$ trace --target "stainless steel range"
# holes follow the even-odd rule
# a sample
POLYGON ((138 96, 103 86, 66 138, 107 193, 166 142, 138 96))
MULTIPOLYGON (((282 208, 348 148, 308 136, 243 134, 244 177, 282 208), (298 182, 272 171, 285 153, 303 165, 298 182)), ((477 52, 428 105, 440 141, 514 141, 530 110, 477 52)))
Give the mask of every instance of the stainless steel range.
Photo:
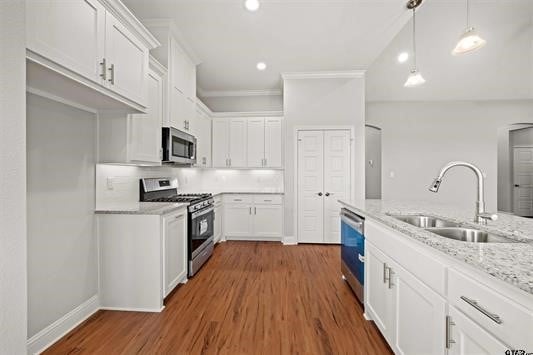
POLYGON ((189 263, 188 271, 189 277, 193 276, 211 256, 214 248, 214 201, 212 195, 208 193, 200 194, 177 194, 178 184, 177 179, 169 178, 146 178, 140 180, 140 202, 158 202, 189 203, 188 210, 188 253, 189 263))

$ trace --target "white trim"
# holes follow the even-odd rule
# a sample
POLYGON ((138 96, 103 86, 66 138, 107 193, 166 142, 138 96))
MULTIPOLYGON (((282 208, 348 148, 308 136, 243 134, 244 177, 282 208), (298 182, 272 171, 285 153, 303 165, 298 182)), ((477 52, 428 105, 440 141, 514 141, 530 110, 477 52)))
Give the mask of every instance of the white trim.
POLYGON ((138 38, 140 39, 151 49, 159 47, 161 44, 143 24, 139 20, 121 1, 117 0, 100 0, 106 8, 109 11, 116 17, 120 20, 121 23, 130 29, 134 31, 138 38))
POLYGON ((264 90, 246 90, 224 91, 211 91, 200 89, 202 88, 197 88, 198 93, 203 97, 239 97, 262 96, 282 96, 284 92, 280 89, 264 90))
POLYGON ((154 57, 150 54, 149 57, 149 68, 154 71, 161 76, 163 76, 167 74, 168 72, 167 68, 162 64, 154 57))
POLYGON ((363 312, 363 316, 366 321, 372 321, 372 319, 369 315, 368 316, 366 312, 363 312))
POLYGON ((215 118, 226 118, 249 117, 283 117, 283 111, 258 111, 254 112, 212 112, 212 117, 215 118))
POLYGON ((211 118, 213 114, 213 113, 211 110, 200 98, 196 97, 196 101, 197 109, 199 109, 206 114, 211 118))
POLYGON ((309 79, 335 79, 358 78, 364 78, 366 71, 364 70, 354 70, 350 71, 333 71, 301 72, 289 72, 281 74, 283 80, 309 79))
POLYGON ((71 107, 84 111, 94 114, 98 114, 98 111, 94 109, 89 107, 72 101, 45 91, 31 87, 32 86, 26 86, 26 91, 31 94, 45 98, 71 107))
POLYGON ((54 322, 27 340, 27 350, 28 354, 39 354, 45 350, 53 344, 100 309, 98 295, 95 295, 54 322))
POLYGON ((188 42, 185 37, 176 25, 175 21, 171 19, 167 18, 154 18, 152 19, 143 19, 143 24, 148 28, 162 28, 168 30, 181 47, 187 54, 190 58, 192 62, 196 65, 200 64, 202 62, 196 52, 193 48, 188 42))
POLYGON ((284 236, 282 240, 283 245, 298 245, 297 238, 297 237, 293 235, 294 236, 284 236))
POLYGON ((101 310, 120 311, 126 311, 139 312, 158 313, 162 312, 164 310, 165 306, 163 306, 159 309, 141 308, 137 308, 117 307, 100 307, 101 310))
POLYGON ((325 131, 330 130, 348 130, 350 133, 350 175, 351 173, 350 182, 350 198, 353 200, 355 196, 355 186, 354 182, 355 172, 355 164, 356 160, 355 153, 355 126, 347 125, 313 125, 309 126, 295 126, 293 129, 294 151, 293 155, 294 161, 294 197, 294 206, 293 225, 295 238, 297 243, 299 242, 298 219, 299 214, 298 197, 298 142, 298 131, 321 130, 325 131))
POLYGON ((516 148, 533 148, 533 145, 514 145, 511 147, 516 148))

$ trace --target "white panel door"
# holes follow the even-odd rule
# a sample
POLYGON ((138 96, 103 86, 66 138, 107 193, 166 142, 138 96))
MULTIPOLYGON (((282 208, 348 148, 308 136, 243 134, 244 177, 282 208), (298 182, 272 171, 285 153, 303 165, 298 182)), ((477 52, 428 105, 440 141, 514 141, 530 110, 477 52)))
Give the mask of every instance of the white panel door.
POLYGON ((165 251, 164 255, 165 259, 164 265, 165 295, 166 296, 175 288, 177 284, 185 278, 187 274, 187 264, 188 260, 187 253, 187 216, 186 211, 175 215, 164 217, 164 245, 165 251))
POLYGON ((161 132, 163 116, 163 80, 160 75, 150 70, 148 74, 148 105, 146 114, 138 114, 130 116, 130 136, 129 140, 130 152, 129 160, 135 161, 154 162, 156 163, 161 162, 160 150, 161 152, 161 132))
POLYGON ((229 163, 230 167, 246 167, 247 160, 246 157, 247 137, 247 126, 246 124, 247 120, 239 118, 237 119, 231 119, 229 124, 230 128, 229 155, 229 163))
POLYGON ((367 242, 365 246, 365 311, 368 312, 374 322, 389 343, 393 343, 394 331, 394 304, 393 293, 388 288, 388 276, 389 278, 387 259, 379 250, 367 242))
POLYGON ((392 280, 388 290, 394 293, 395 307, 395 324, 394 347, 399 354, 446 354, 444 337, 439 335, 445 334, 446 302, 443 298, 401 267, 392 264, 390 276, 392 280))
POLYGON ((278 238, 282 237, 282 223, 283 219, 282 212, 282 205, 262 205, 258 204, 254 206, 253 217, 253 228, 254 236, 261 237, 269 237, 278 238))
POLYGON ((229 146, 230 142, 229 125, 229 120, 225 119, 213 119, 212 124, 212 159, 213 167, 228 167, 229 163, 229 146))
POLYGON ((324 243, 324 230, 323 226, 324 214, 323 192, 324 180, 324 131, 300 131, 298 134, 298 234, 298 242, 305 243, 324 243))
POLYGON ((264 167, 265 149, 265 118, 252 118, 247 120, 247 166, 255 168, 256 167, 264 167))
POLYGON ((108 87, 123 96, 146 107, 147 95, 146 84, 149 59, 149 50, 124 26, 111 14, 107 11, 106 16, 106 34, 105 49, 108 69, 107 76, 108 87))
POLYGON ((513 201, 513 213, 519 216, 533 216, 533 147, 527 147, 521 148, 515 147, 513 151, 513 182, 514 186, 513 201))
POLYGON ((454 343, 450 343, 450 347, 448 351, 448 355, 474 355, 506 354, 507 350, 511 349, 478 325, 467 317, 461 312, 454 307, 450 307, 449 311, 450 319, 453 322, 450 327, 451 331, 450 339, 454 343))
POLYGON ((337 131, 325 131, 324 140, 324 241, 327 243, 340 243, 340 221, 339 212, 341 207, 337 200, 342 199, 349 199, 350 195, 351 179, 351 166, 350 131, 343 130, 337 131))
POLYGON ((282 143, 283 139, 282 134, 282 118, 266 118, 265 121, 265 167, 276 168, 282 168, 282 143))
POLYGON ((59 1, 55 0, 27 1, 26 11, 27 47, 31 50, 93 81, 102 83, 101 75, 104 69, 100 64, 104 58, 105 44, 105 20, 106 12, 104 7, 96 0, 65 0, 59 1))
POLYGON ((242 239, 251 238, 253 234, 252 225, 252 206, 247 204, 228 204, 224 206, 224 232, 228 240, 229 239, 242 239))

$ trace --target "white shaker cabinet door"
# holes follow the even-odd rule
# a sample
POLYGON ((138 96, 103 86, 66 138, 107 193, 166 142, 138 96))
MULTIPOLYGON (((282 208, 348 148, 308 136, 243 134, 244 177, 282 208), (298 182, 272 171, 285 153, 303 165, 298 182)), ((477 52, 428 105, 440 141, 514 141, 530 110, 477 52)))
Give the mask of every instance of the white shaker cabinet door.
POLYGON ((282 131, 282 118, 266 118, 265 121, 265 167, 274 168, 281 168, 283 164, 282 163, 282 144, 283 140, 282 131))
POLYGON ((106 16, 106 34, 105 49, 107 64, 107 85, 110 89, 123 96, 143 106, 147 106, 147 91, 146 86, 149 58, 149 50, 124 26, 111 14, 107 11, 106 16))
POLYGON ((230 131, 229 154, 229 163, 230 167, 238 168, 241 167, 246 167, 247 159, 246 160, 247 154, 246 150, 247 144, 247 119, 236 118, 238 119, 230 119, 229 127, 230 131))
POLYGON ((467 317, 453 306, 449 310, 449 325, 450 329, 448 347, 449 345, 448 355, 470 355, 474 354, 478 355, 505 354, 510 348, 501 342, 496 338, 467 317))
POLYGON ((130 153, 129 160, 135 161, 152 162, 158 163, 161 162, 161 131, 163 115, 163 80, 161 76, 150 70, 148 77, 148 106, 146 114, 137 114, 131 116, 130 127, 130 153))
POLYGON ((259 237, 265 237, 278 238, 282 237, 282 223, 283 219, 282 212, 282 205, 262 205, 258 204, 254 206, 253 217, 253 228, 254 236, 259 237))
POLYGON ((253 233, 252 228, 252 213, 253 207, 248 204, 228 204, 224 206, 224 232, 228 240, 229 239, 239 239, 243 238, 246 239, 252 237, 253 233))
POLYGON ((229 166, 229 144, 230 140, 229 127, 229 120, 225 119, 214 119, 212 122, 212 157, 213 167, 223 168, 229 166))
POLYGON ((188 260, 187 251, 187 212, 185 211, 175 215, 164 217, 164 246, 165 250, 164 257, 164 277, 165 291, 164 295, 167 296, 180 282, 186 278, 187 274, 187 264, 188 260))
POLYGON ((247 120, 247 166, 251 168, 259 168, 264 166, 265 150, 265 120, 262 118, 251 118, 247 120))
POLYGON ((105 47, 105 31, 106 9, 96 0, 39 0, 39 1, 26 1, 27 47, 31 50, 55 62, 76 73, 101 84, 104 70, 102 62, 104 57, 105 47))

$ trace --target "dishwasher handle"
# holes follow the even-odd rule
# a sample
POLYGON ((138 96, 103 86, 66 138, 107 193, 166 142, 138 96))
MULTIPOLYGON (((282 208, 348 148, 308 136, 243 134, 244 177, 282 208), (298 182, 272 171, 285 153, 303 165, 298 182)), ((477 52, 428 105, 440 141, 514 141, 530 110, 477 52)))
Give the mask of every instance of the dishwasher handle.
POLYGON ((361 234, 363 234, 364 223, 364 219, 358 216, 346 211, 343 209, 340 216, 341 217, 341 221, 345 223, 361 234))

